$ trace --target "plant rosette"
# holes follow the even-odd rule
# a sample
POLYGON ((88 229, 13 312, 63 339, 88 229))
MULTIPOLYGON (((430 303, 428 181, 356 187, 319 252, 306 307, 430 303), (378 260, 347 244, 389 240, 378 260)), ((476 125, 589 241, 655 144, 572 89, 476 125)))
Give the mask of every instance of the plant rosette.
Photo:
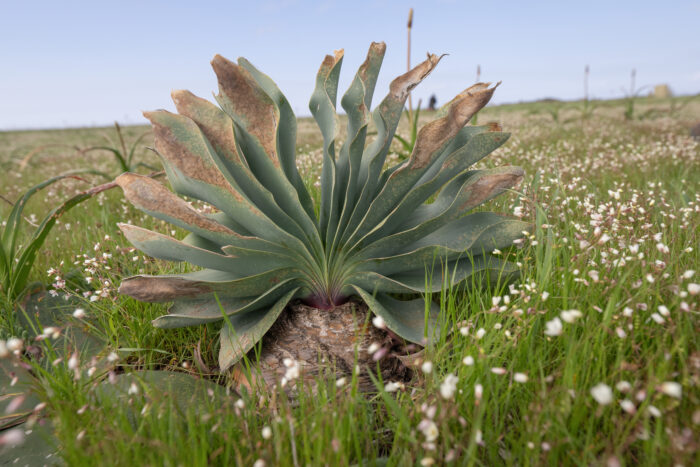
MULTIPOLYGON (((347 115, 347 139, 338 142, 337 91, 343 51, 324 57, 309 106, 324 138, 319 206, 315 205, 296 167, 296 118, 286 98, 271 79, 242 57, 236 64, 218 55, 211 61, 219 83, 218 106, 185 91, 172 92, 178 115, 164 110, 144 113, 154 126, 155 145, 174 193, 153 179, 126 172, 116 180, 130 202, 145 213, 191 232, 181 240, 128 224, 119 225, 127 238, 138 250, 158 259, 190 263, 203 269, 177 275, 139 275, 123 280, 119 292, 146 302, 173 302, 167 313, 153 321, 158 328, 176 328, 224 320, 220 336, 219 369, 229 370, 266 335, 276 322, 275 337, 264 341, 258 361, 290 376, 296 376, 295 365, 308 366, 319 361, 316 351, 351 348, 381 335, 357 338, 358 329, 367 334, 372 327, 355 325, 370 320, 356 307, 341 306, 352 299, 363 302, 375 316, 381 317, 382 331, 413 344, 428 345, 440 337, 440 307, 430 301, 430 293, 459 284, 478 271, 500 276, 518 273, 515 265, 488 253, 512 245, 531 225, 493 212, 471 212, 487 201, 519 184, 524 172, 515 166, 476 170, 470 168, 506 141, 508 134, 478 126, 466 126, 472 116, 487 104, 497 86, 479 82, 463 91, 438 112, 435 120, 421 127, 409 160, 385 169, 385 161, 409 92, 434 70, 441 57, 429 53, 426 60, 391 82, 389 92, 372 113, 369 109, 385 49, 384 43, 372 43, 366 58, 340 102, 347 115), (219 210, 213 214, 199 213, 178 195, 204 201, 219 210), (370 123, 377 135, 369 144, 366 139, 370 123), (338 316, 355 312, 359 321, 338 316), (275 349, 275 342, 284 342, 287 347, 275 349), (306 304, 288 309, 289 302, 306 304), (408 301, 395 297, 419 296, 408 301), (338 338, 333 346, 327 339, 338 338)), ((330 355, 339 373, 347 372, 346 358, 330 355)), ((359 351, 360 362, 376 366, 376 355, 359 351)))

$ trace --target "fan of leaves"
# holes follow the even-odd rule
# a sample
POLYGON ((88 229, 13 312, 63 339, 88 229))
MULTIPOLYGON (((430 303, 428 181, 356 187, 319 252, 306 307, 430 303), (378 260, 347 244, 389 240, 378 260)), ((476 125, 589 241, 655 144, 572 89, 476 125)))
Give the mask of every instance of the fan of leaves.
POLYGON ((436 335, 438 308, 422 298, 401 302, 388 294, 423 294, 459 283, 476 271, 515 272, 515 266, 486 253, 512 244, 530 225, 495 213, 470 211, 520 182, 523 170, 512 167, 470 171, 470 167, 504 143, 509 135, 482 127, 465 126, 472 116, 488 102, 496 88, 487 83, 474 84, 446 105, 444 115, 421 128, 409 160, 388 169, 383 168, 408 93, 435 68, 441 57, 429 54, 424 62, 392 81, 388 94, 372 113, 369 109, 386 45, 374 42, 340 103, 347 114, 347 140, 338 144, 337 89, 343 51, 324 57, 309 106, 324 138, 320 206, 315 206, 296 168, 296 119, 286 98, 271 79, 242 57, 237 65, 218 55, 211 61, 219 82, 218 107, 186 91, 172 92, 179 115, 164 111, 146 112, 155 132, 156 145, 175 193, 204 201, 221 211, 203 215, 161 184, 136 174, 125 174, 116 179, 128 199, 142 211, 191 232, 182 241, 132 225, 121 224, 122 231, 135 246, 150 256, 173 261, 185 261, 204 269, 191 273, 159 276, 140 275, 123 280, 119 291, 142 301, 173 302, 167 314, 153 321, 156 326, 166 328, 196 325, 226 318, 221 333, 220 368, 229 368, 264 335, 291 299, 299 298, 318 308, 331 309, 354 295, 361 297, 392 331, 409 341, 425 344, 436 335), (377 136, 367 145, 366 136, 371 121, 377 136))

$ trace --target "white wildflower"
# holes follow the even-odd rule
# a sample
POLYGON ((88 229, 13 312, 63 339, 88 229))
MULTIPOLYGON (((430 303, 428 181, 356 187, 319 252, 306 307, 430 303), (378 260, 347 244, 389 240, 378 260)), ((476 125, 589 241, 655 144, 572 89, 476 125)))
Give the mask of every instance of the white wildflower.
POLYGON ((528 380, 528 375, 524 373, 515 373, 513 377, 514 381, 515 381, 519 383, 526 383, 528 380))
POLYGON ((619 392, 626 393, 630 391, 632 387, 630 383, 627 381, 622 380, 624 381, 621 381, 616 384, 616 388, 619 392))
POLYGON ((655 322, 659 324, 662 324, 666 321, 657 313, 653 313, 652 312, 651 317, 655 322))
POLYGON ((451 399, 456 391, 456 386, 458 381, 458 377, 453 374, 448 374, 443 382, 440 386, 440 392, 441 396, 445 399, 451 399))
POLYGON ((660 410, 656 407, 652 405, 649 405, 647 408, 648 413, 652 416, 656 418, 658 418, 662 415, 660 410))
POLYGON ((576 321, 577 319, 582 317, 584 315, 578 310, 573 309, 571 310, 566 310, 562 311, 560 315, 562 320, 568 323, 572 323, 576 321))
POLYGON ((628 399, 625 399, 619 402, 622 409, 626 412, 630 414, 632 414, 636 413, 636 408, 633 402, 628 399))
POLYGON ((272 431, 270 427, 269 426, 265 426, 262 428, 262 432, 261 432, 263 439, 268 440, 272 437, 272 431))
POLYGON ((669 396, 679 399, 682 397, 682 385, 676 382, 672 382, 668 381, 662 383, 660 388, 662 392, 669 396))
POLYGON ((689 293, 694 296, 700 293, 700 284, 694 283, 690 283, 687 287, 689 293))
POLYGON ((77 308, 73 313, 73 317, 78 318, 76 319, 81 319, 85 318, 86 314, 85 310, 81 308, 77 308))
POLYGON ((377 328, 380 329, 384 329, 386 328, 386 324, 384 320, 381 316, 375 316, 372 320, 373 325, 377 328))
POLYGON ((432 362, 428 361, 424 361, 421 367, 422 372, 426 374, 430 374, 432 372, 433 366, 432 362))
POLYGON ((668 308, 664 305, 661 305, 657 307, 659 314, 665 317, 668 317, 670 313, 668 308))
POLYGON ((544 333, 549 336, 559 336, 562 332, 563 328, 561 320, 557 316, 555 318, 545 323, 546 328, 544 333))
POLYGON ((70 370, 77 370, 79 366, 79 360, 78 355, 77 353, 73 353, 69 359, 67 365, 70 370))
POLYGON ((15 337, 11 337, 13 338, 8 339, 6 343, 6 345, 7 349, 11 352, 18 352, 22 350, 23 348, 23 343, 22 339, 15 337))
POLYGON ((385 391, 391 393, 403 389, 404 385, 400 382, 390 382, 385 385, 385 391))
POLYGON ((492 373, 498 375, 504 375, 508 372, 507 371, 505 368, 501 367, 492 367, 491 370, 492 373))
POLYGON ((3 432, 0 436, 0 446, 6 445, 9 446, 15 446, 20 445, 24 442, 25 438, 25 433, 23 429, 18 428, 14 428, 3 432))
POLYGON ((476 333, 475 335, 477 339, 479 339, 483 338, 486 333, 486 330, 483 328, 479 328, 476 333))
POLYGON ((613 399, 613 394, 611 388, 607 385, 603 383, 599 383, 599 384, 593 387, 590 392, 593 398, 601 405, 607 405, 611 403, 613 399))
POLYGON ((434 421, 430 420, 423 420, 419 426, 419 428, 425 437, 427 442, 431 443, 437 440, 439 435, 439 431, 437 426, 434 421))
POLYGON ((474 358, 470 355, 463 357, 462 363, 467 366, 471 366, 474 365, 474 358))

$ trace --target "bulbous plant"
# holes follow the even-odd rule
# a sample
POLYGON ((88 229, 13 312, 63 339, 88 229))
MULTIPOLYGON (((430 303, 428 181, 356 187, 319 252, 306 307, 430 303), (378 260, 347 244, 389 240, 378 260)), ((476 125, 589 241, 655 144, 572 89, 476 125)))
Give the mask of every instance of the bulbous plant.
MULTIPOLYGON (((309 106, 323 136, 323 161, 320 189, 320 206, 315 207, 295 165, 296 119, 289 104, 274 82, 242 57, 237 65, 218 55, 211 61, 219 82, 218 107, 186 91, 172 92, 179 115, 162 110, 144 113, 154 126, 156 149, 162 159, 169 180, 175 193, 207 202, 221 211, 203 215, 155 180, 128 173, 116 179, 128 199, 140 210, 191 232, 182 241, 131 225, 119 225, 131 243, 148 255, 166 260, 187 262, 205 269, 185 274, 156 276, 140 275, 123 280, 119 291, 144 302, 174 302, 168 314, 155 319, 154 325, 165 329, 226 320, 221 332, 219 361, 222 371, 231 367, 262 338, 294 298, 331 316, 349 297, 358 296, 397 335, 409 342, 425 344, 436 337, 439 307, 422 298, 402 302, 388 294, 427 294, 459 283, 476 271, 514 272, 514 265, 490 256, 487 252, 510 245, 529 225, 491 212, 467 213, 520 182, 523 170, 513 167, 469 171, 470 167, 506 141, 508 134, 465 125, 490 99, 495 89, 485 82, 471 86, 446 105, 439 118, 420 129, 413 152, 406 162, 384 169, 391 142, 409 92, 434 69, 441 57, 429 54, 425 61, 391 82, 389 93, 371 114, 370 104, 385 51, 384 43, 374 43, 340 103, 347 114, 347 137, 342 145, 337 142, 336 96, 343 51, 324 57, 309 106), (370 145, 365 142, 371 120, 377 133, 370 145), (432 274, 425 269, 440 264, 432 274)), ((350 349, 352 341, 341 344, 350 349)))

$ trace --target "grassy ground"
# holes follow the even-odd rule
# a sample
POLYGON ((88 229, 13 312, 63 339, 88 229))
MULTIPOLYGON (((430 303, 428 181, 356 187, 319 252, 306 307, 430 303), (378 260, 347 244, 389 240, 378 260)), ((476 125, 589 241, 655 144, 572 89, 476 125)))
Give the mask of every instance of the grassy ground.
MULTIPOLYGON (((511 213, 537 224, 536 234, 503 254, 523 264, 522 280, 515 284, 444 291, 438 299, 455 334, 427 350, 412 382, 404 387, 379 382, 385 389, 370 397, 358 394, 352 381, 320 380, 318 391, 305 393, 294 406, 279 394, 226 395, 224 378, 206 377, 212 384, 194 400, 187 386, 173 384, 166 398, 128 380, 131 370, 172 370, 200 375, 216 367, 218 324, 179 330, 154 329, 149 322, 166 311, 162 305, 141 303, 115 294, 121 278, 136 273, 167 273, 185 270, 187 266, 152 260, 134 251, 117 231, 116 223, 127 221, 165 232, 171 228, 133 209, 116 190, 105 193, 62 216, 43 249, 31 278, 50 287, 42 306, 69 315, 79 306, 88 314, 82 319, 69 318, 75 328, 89 331, 105 349, 94 359, 50 338, 35 345, 57 349, 43 364, 34 364, 35 389, 45 406, 38 414, 56 433, 49 441, 67 465, 149 465, 372 465, 379 458, 388 456, 391 465, 512 465, 567 464, 696 465, 700 427, 700 365, 698 303, 698 233, 700 205, 700 145, 687 135, 700 114, 700 101, 688 99, 637 102, 635 120, 624 120, 625 101, 598 103, 587 119, 581 103, 540 103, 490 107, 479 114, 479 123, 499 121, 512 138, 484 162, 487 166, 518 165, 526 169, 526 183, 515 193, 490 201, 489 210, 511 213), (110 387, 129 387, 117 398, 110 387)), ((0 193, 11 201, 32 184, 63 171, 83 167, 117 174, 117 166, 107 153, 78 154, 75 149, 102 143, 100 133, 114 134, 112 129, 73 130, 0 133, 0 193), (31 154, 23 171, 18 163, 31 154)), ((317 182, 320 157, 318 134, 308 119, 300 122, 299 164, 310 188, 317 182)), ((43 191, 26 211, 28 221, 41 218, 51 205, 101 180, 91 176, 84 181, 67 180, 43 191)), ((16 313, 30 302, 5 303, 0 323, 5 337, 27 333, 16 313)), ((19 451, 0 446, 0 459, 11 464, 19 451)), ((134 140, 147 127, 125 128, 126 140, 134 140)), ((155 156, 141 149, 135 158, 156 164, 155 156)), ((10 208, 0 204, 0 214, 6 216, 10 208)))

